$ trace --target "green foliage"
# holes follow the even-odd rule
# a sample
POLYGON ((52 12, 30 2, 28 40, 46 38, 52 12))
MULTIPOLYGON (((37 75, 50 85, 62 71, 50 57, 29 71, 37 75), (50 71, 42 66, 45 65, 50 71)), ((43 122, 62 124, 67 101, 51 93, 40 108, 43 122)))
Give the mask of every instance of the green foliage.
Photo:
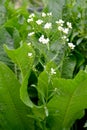
POLYGON ((28 44, 23 44, 21 47, 16 50, 11 50, 7 49, 6 45, 5 48, 5 49, 8 55, 12 60, 13 61, 18 65, 21 71, 22 80, 21 78, 22 85, 20 91, 20 95, 23 102, 27 105, 31 107, 33 106, 31 105, 33 105, 29 99, 29 97, 27 91, 28 78, 30 74, 31 69, 33 65, 34 59, 35 56, 34 51, 31 46, 27 45, 28 44), (30 53, 30 57, 29 55, 30 53))
POLYGON ((25 130, 31 129, 32 130, 36 129, 37 130, 70 130, 73 124, 77 119, 81 119, 84 115, 84 110, 87 109, 87 73, 86 74, 87 68, 87 0, 65 0, 42 0, 43 2, 31 0, 31 6, 33 2, 35 6, 33 9, 34 14, 30 14, 26 9, 26 4, 27 0, 22 2, 22 6, 24 4, 21 8, 15 9, 14 3, 9 0, 1 0, 0 3, 0 61, 3 61, 4 63, 0 62, 0 125, 0 130, 12 130, 16 129, 25 130), (41 15, 43 13, 36 12, 38 6, 43 6, 44 3, 44 9, 45 17, 41 15), (42 24, 38 24, 37 20, 42 20, 42 24), (47 27, 46 23, 50 24, 47 27), (68 33, 66 32, 68 28, 68 33), (28 21, 31 20, 32 22, 28 21), (9 66, 10 68, 6 67, 9 66))
POLYGON ((47 7, 48 5, 48 10, 52 12, 55 19, 56 18, 57 19, 62 18, 62 14, 63 8, 65 4, 66 1, 64 0, 53 0, 55 1, 51 0, 48 0, 47 7))
POLYGON ((61 77, 69 79, 73 78, 74 71, 76 64, 76 59, 74 55, 72 55, 70 56, 65 58, 63 64, 62 68, 61 77))
POLYGON ((30 119, 26 116, 31 112, 30 109, 27 107, 26 107, 20 99, 20 88, 21 86, 19 82, 14 74, 6 65, 1 62, 0 63, 0 129, 3 130, 13 130, 11 129, 15 130, 15 129, 19 130, 19 129, 23 130, 27 129, 25 130, 31 129, 33 130, 34 129, 33 124, 33 120, 28 120, 30 119))
POLYGON ((67 128, 66 129, 71 127, 73 123, 76 119, 80 119, 83 115, 84 113, 84 109, 86 109, 87 108, 87 104, 86 100, 83 99, 87 99, 87 74, 85 72, 81 71, 82 72, 79 72, 77 76, 73 80, 69 79, 68 80, 64 79, 56 78, 53 80, 53 87, 56 88, 57 88, 56 94, 54 96, 48 103, 47 105, 49 113, 50 113, 48 118, 49 122, 48 120, 49 123, 51 119, 53 119, 51 123, 54 123, 53 124, 53 125, 51 124, 51 129, 54 130, 57 128, 57 129, 62 130, 63 128, 67 128), (54 122, 57 121, 56 123, 54 122), (55 125, 55 129, 54 127, 55 125))

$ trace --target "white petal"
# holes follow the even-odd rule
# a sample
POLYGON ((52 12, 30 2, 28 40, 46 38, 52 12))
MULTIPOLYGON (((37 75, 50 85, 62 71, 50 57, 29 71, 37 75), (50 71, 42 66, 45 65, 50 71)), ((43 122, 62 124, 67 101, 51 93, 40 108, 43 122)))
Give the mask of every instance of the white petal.
POLYGON ((31 57, 32 55, 32 53, 28 53, 28 56, 31 57))

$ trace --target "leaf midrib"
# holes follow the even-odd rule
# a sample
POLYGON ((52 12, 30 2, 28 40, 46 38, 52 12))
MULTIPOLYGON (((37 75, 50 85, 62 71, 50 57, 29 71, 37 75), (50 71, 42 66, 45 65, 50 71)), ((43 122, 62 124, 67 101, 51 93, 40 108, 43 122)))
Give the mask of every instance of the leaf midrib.
POLYGON ((77 86, 77 83, 76 85, 77 87, 75 87, 75 88, 68 103, 67 102, 66 110, 64 116, 65 114, 64 119, 62 125, 63 123, 62 127, 63 126, 65 125, 68 118, 67 118, 69 114, 70 107, 72 103, 74 96, 75 98, 75 93, 77 92, 78 88, 81 88, 83 86, 79 85, 77 86))

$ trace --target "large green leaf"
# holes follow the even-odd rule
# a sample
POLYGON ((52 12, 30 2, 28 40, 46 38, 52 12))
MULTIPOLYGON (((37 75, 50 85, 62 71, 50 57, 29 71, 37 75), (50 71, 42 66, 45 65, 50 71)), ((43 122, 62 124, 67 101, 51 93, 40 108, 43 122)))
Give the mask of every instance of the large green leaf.
POLYGON ((65 58, 63 63, 62 68, 61 77, 69 79, 69 78, 73 78, 73 75, 76 64, 76 59, 74 55, 72 55, 70 56, 65 58))
POLYGON ((27 91, 28 79, 33 65, 35 54, 33 49, 29 44, 28 46, 25 42, 21 47, 15 50, 9 50, 5 45, 5 50, 10 58, 12 59, 12 61, 18 65, 21 71, 22 77, 22 83, 20 91, 20 96, 23 102, 27 105, 31 107, 33 107, 33 104, 30 99, 27 91), (30 54, 30 56, 27 55, 30 54))
POLYGON ((61 130, 65 128, 66 129, 70 128, 75 121, 76 119, 80 119, 84 114, 84 109, 86 109, 87 107, 87 73, 83 72, 85 71, 80 71, 76 77, 74 78, 76 79, 69 79, 55 78, 53 81, 53 89, 54 87, 53 91, 56 87, 56 93, 53 98, 49 101, 47 105, 49 113, 48 122, 50 122, 49 127, 50 125, 51 130, 57 130, 55 129, 61 130))
POLYGON ((20 99, 20 86, 21 86, 19 82, 14 74, 6 65, 1 62, 0 63, 0 130, 27 130, 31 129, 32 130, 34 129, 33 120, 31 120, 26 116, 30 113, 30 109, 25 106, 20 99))
POLYGON ((33 114, 31 113, 30 113, 27 115, 35 119, 37 118, 38 119, 43 119, 45 118, 45 114, 43 106, 37 106, 33 103, 29 97, 28 88, 28 80, 30 75, 34 60, 35 54, 33 48, 32 49, 31 45, 27 45, 25 42, 21 47, 15 50, 9 50, 6 46, 4 47, 6 52, 7 52, 8 56, 12 59, 12 61, 18 65, 21 71, 22 77, 22 79, 20 91, 20 97, 23 102, 29 107, 33 107, 32 110, 33 114), (33 54, 30 56, 28 56, 28 53, 33 54))
POLYGON ((65 4, 65 0, 48 0, 48 6, 47 4, 49 11, 51 11, 53 13, 53 17, 56 18, 62 18, 62 14, 63 8, 65 4))

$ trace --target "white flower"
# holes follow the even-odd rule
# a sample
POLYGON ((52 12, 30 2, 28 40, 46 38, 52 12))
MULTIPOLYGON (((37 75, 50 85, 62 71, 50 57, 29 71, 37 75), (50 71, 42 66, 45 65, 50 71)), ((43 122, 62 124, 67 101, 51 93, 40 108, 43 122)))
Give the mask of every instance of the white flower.
POLYGON ((68 43, 68 46, 72 49, 76 48, 74 47, 76 46, 72 43, 68 43))
POLYGON ((45 44, 49 43, 49 38, 45 38, 47 39, 44 39, 43 44, 45 44))
POLYGON ((55 69, 51 68, 51 74, 56 74, 56 73, 55 69))
POLYGON ((33 13, 32 12, 29 16, 29 18, 31 18, 35 17, 35 14, 33 13))
POLYGON ((63 26, 64 21, 62 19, 58 19, 60 20, 56 21, 57 24, 61 26, 63 26))
POLYGON ((64 21, 62 19, 58 19, 60 20, 56 21, 57 24, 61 24, 62 23, 63 25, 64 21))
POLYGON ((59 26, 58 29, 59 31, 63 31, 65 29, 63 27, 59 26))
POLYGON ((59 19, 59 23, 63 23, 65 22, 61 19, 59 19))
POLYGON ((32 44, 30 42, 26 45, 30 46, 32 44))
POLYGON ((69 30, 68 28, 64 28, 63 31, 63 33, 68 34, 69 30))
POLYGON ((27 20, 28 23, 33 21, 33 18, 30 18, 28 19, 27 20))
POLYGON ((69 40, 67 37, 66 41, 68 42, 69 40))
POLYGON ((46 17, 46 13, 42 12, 42 17, 46 17))
POLYGON ((68 28, 72 28, 72 24, 69 22, 65 23, 67 24, 68 28))
POLYGON ((62 39, 68 41, 70 40, 66 37, 68 36, 62 36, 62 39))
POLYGON ((60 22, 57 21, 54 23, 58 24, 60 22))
POLYGON ((52 16, 52 12, 48 13, 47 12, 47 16, 52 16))
POLYGON ((44 43, 42 44, 47 44, 49 42, 49 38, 44 38, 44 35, 43 35, 39 38, 39 42, 44 43))
POLYGON ((35 22, 39 25, 41 25, 43 22, 43 20, 39 19, 35 22))
POLYGON ((39 42, 42 42, 44 39, 44 35, 43 35, 39 38, 39 42))
POLYGON ((30 32, 32 33, 28 33, 28 36, 31 36, 35 34, 35 32, 30 32))
POLYGON ((45 29, 48 29, 52 28, 52 23, 46 23, 44 26, 45 29))
POLYGON ((62 36, 62 38, 64 41, 67 37, 66 36, 62 36))
POLYGON ((32 53, 28 53, 28 56, 31 57, 32 55, 32 53))

